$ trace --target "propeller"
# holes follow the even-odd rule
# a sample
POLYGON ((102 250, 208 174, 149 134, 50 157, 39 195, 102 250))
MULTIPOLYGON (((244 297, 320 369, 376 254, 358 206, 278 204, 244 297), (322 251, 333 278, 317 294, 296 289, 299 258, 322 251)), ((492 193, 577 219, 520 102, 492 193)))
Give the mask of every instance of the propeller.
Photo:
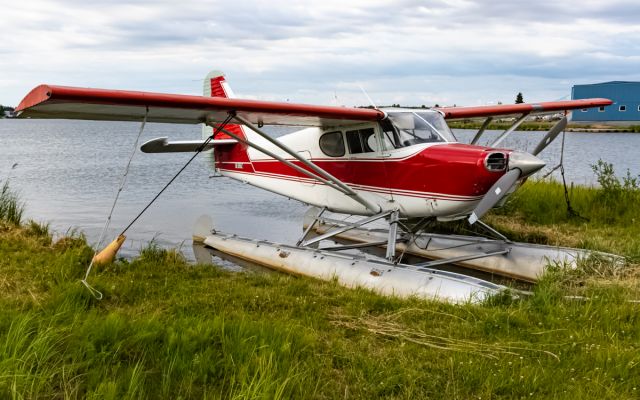
POLYGON ((488 211, 492 208, 506 195, 508 191, 515 183, 519 178, 522 172, 518 169, 512 169, 505 174, 500 178, 494 184, 481 200, 470 216, 468 220, 470 224, 474 224, 479 219, 488 211))
POLYGON ((517 151, 511 153, 509 157, 509 169, 501 178, 497 180, 481 200, 468 218, 469 223, 473 224, 476 222, 504 198, 513 186, 519 179, 528 177, 539 170, 544 167, 545 163, 536 156, 546 148, 565 128, 567 124, 567 117, 565 116, 552 127, 538 144, 535 149, 531 154, 517 151))
POLYGON ((567 125, 567 117, 565 116, 549 130, 543 139, 539 143, 531 154, 537 155, 545 149, 550 143, 554 141, 558 134, 564 130, 567 125))
POLYGON ((509 155, 509 170, 501 177, 497 180, 480 201, 468 219, 469 223, 473 224, 477 221, 500 201, 510 190, 519 179, 527 177, 536 172, 545 166, 545 162, 533 155, 524 152, 514 151, 509 155))

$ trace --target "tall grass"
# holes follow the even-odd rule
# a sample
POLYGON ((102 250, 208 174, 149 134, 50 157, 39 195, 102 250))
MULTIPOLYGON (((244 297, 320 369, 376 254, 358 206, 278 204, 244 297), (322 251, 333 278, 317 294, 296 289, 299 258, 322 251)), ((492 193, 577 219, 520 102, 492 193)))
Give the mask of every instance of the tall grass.
POLYGON ((49 244, 27 226, 0 231, 0 398, 136 399, 179 398, 289 399, 300 398, 547 398, 633 398, 639 389, 636 379, 639 362, 640 323, 635 302, 640 296, 637 279, 630 270, 614 273, 595 264, 583 264, 577 272, 556 268, 535 287, 531 296, 518 299, 509 296, 479 305, 454 306, 414 299, 404 300, 378 296, 366 290, 348 290, 336 284, 275 274, 230 273, 211 266, 190 265, 176 253, 151 245, 132 261, 121 260, 95 273, 93 282, 105 295, 105 300, 96 301, 78 283, 93 253, 81 236, 49 244))
POLYGON ((600 187, 572 186, 568 188, 568 195, 574 214, 568 212, 563 184, 553 180, 529 180, 515 193, 509 199, 503 208, 494 210, 486 220, 516 240, 530 241, 548 244, 578 247, 617 253, 628 257, 635 262, 640 262, 640 247, 637 242, 640 235, 640 182, 629 173, 622 178, 617 178, 611 165, 600 161, 594 167, 600 187))
POLYGON ((548 225, 561 223, 586 224, 601 226, 614 224, 619 227, 626 227, 640 223, 640 191, 609 191, 605 189, 581 186, 569 186, 569 199, 572 207, 582 218, 577 218, 568 213, 563 184, 553 180, 529 180, 511 197, 505 206, 497 214, 506 214, 519 213, 525 221, 548 225))
MULTIPOLYGON (((233 273, 211 266, 189 265, 179 253, 150 243, 135 260, 121 260, 95 271, 92 282, 106 297, 98 302, 78 283, 94 253, 80 234, 52 242, 46 225, 31 223, 0 228, 0 398, 128 399, 221 398, 239 399, 462 398, 637 398, 639 392, 640 344, 640 266, 617 270, 594 259, 581 261, 578 269, 552 268, 529 296, 493 298, 483 304, 457 306, 420 300, 383 297, 362 289, 346 289, 332 283, 275 274, 233 273)), ((548 237, 557 230, 583 241, 588 239, 607 250, 640 248, 638 229, 623 216, 609 216, 601 209, 600 189, 574 188, 572 198, 579 211, 591 217, 591 222, 567 216, 561 186, 552 182, 528 182, 510 203, 510 217, 494 213, 493 218, 523 235, 535 228, 548 237), (621 239, 609 240, 595 233, 604 230, 621 239), (536 199, 554 206, 536 204, 536 199)), ((607 205, 616 213, 633 206, 621 200, 607 205)))
POLYGON ((9 186, 9 182, 5 180, 0 191, 0 221, 4 221, 17 226, 21 224, 22 218, 24 211, 24 204, 20 201, 18 196, 9 186))

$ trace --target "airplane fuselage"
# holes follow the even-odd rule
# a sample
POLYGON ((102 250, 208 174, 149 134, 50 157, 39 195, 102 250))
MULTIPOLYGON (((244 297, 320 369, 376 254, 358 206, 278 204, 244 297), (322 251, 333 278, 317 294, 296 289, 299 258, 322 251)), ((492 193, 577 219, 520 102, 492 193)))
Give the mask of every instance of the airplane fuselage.
MULTIPOLYGON (((309 128, 282 136, 278 140, 346 184, 370 202, 379 206, 381 211, 398 210, 405 217, 426 217, 455 218, 467 216, 487 191, 507 170, 509 151, 457 143, 451 132, 425 139, 424 132, 414 139, 391 132, 390 128, 378 123, 364 123, 345 127, 309 128)), ((230 148, 215 150, 215 167, 223 175, 319 207, 326 207, 331 211, 350 214, 369 215, 375 213, 350 197, 254 149, 239 143, 230 148)), ((244 134, 253 142, 304 168, 303 164, 243 126, 244 134)), ((403 118, 414 117, 412 111, 404 111, 402 115, 396 111, 403 118)), ((438 113, 432 111, 430 117, 441 118, 438 113)))

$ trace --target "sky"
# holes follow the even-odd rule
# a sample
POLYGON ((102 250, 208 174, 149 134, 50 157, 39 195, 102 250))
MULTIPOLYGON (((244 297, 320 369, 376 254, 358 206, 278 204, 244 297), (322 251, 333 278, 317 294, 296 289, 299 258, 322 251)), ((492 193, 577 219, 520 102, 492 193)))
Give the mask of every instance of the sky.
POLYGON ((118 0, 35 0, 0 2, 0 105, 17 105, 27 92, 39 83, 201 95, 203 77, 212 69, 223 70, 236 95, 243 98, 348 106, 370 104, 364 90, 376 105, 469 105, 513 103, 518 92, 522 92, 526 101, 549 101, 570 98, 571 85, 616 80, 640 80, 640 3, 636 0, 544 0, 530 1, 508 0, 398 0, 246 1, 144 0, 133 2, 118 0))

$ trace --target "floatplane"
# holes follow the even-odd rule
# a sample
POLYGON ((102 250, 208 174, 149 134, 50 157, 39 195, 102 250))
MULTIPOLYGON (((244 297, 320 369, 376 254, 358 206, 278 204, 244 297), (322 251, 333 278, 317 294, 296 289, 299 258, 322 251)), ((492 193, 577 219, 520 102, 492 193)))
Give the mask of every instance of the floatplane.
POLYGON ((297 243, 288 245, 255 240, 217 232, 208 218, 202 217, 196 224, 194 240, 225 253, 290 273, 337 280, 348 286, 365 286, 387 294, 412 295, 456 301, 479 300, 502 289, 500 285, 470 276, 434 268, 451 263, 534 282, 550 260, 563 262, 586 255, 582 250, 514 243, 480 220, 488 211, 502 202, 529 177, 544 167, 545 163, 537 156, 566 128, 568 111, 610 105, 612 100, 598 98, 564 101, 468 107, 440 107, 428 109, 360 108, 299 104, 241 99, 235 97, 223 74, 215 71, 206 76, 203 96, 41 85, 33 89, 22 101, 16 111, 19 118, 44 118, 151 122, 181 124, 203 124, 203 138, 186 141, 172 141, 164 136, 142 144, 141 151, 147 153, 192 152, 212 151, 215 171, 221 175, 294 199, 312 206, 306 217, 302 235, 297 243), (499 146, 529 116, 558 112, 566 114, 546 134, 531 153, 499 146), (486 229, 490 238, 429 233, 430 222, 465 219, 486 229), (458 142, 446 121, 467 118, 486 118, 470 144, 458 142), (486 147, 477 143, 494 117, 516 116, 512 125, 486 147), (271 125, 298 126, 300 130, 275 139, 262 128, 271 125), (386 249, 385 256, 378 257, 342 251, 374 246, 386 249), (415 264, 401 263, 404 252, 423 257, 429 260, 415 264), (340 238, 350 240, 353 244, 319 247, 319 243, 340 238), (335 214, 348 215, 348 219, 336 218, 335 214))

